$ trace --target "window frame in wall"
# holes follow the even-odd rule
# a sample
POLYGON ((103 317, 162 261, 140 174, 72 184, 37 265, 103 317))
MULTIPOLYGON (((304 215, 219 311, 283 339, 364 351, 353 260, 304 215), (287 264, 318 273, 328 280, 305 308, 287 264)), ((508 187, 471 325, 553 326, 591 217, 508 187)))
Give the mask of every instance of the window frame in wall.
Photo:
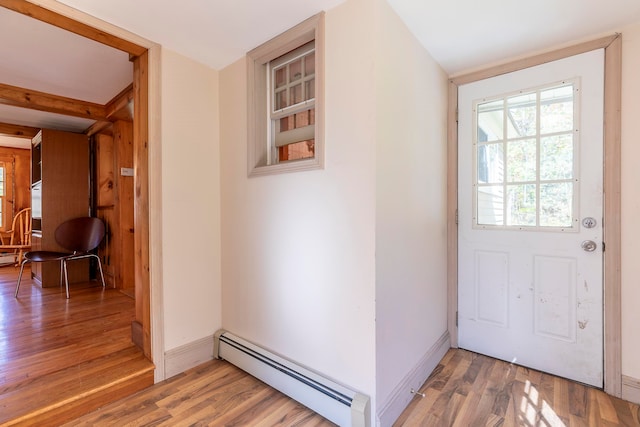
POLYGON ((249 177, 298 171, 320 169, 324 168, 324 12, 315 15, 251 51, 247 55, 248 151, 248 173, 249 177), (286 109, 276 109, 274 101, 274 78, 271 71, 289 62, 299 56, 303 56, 309 53, 310 49, 314 49, 315 63, 313 79, 315 83, 313 99, 306 99, 291 107, 290 116, 300 115, 304 118, 305 110, 313 119, 313 140, 305 133, 304 139, 296 142, 308 144, 313 151, 313 157, 295 160, 279 161, 279 148, 276 143, 278 121, 285 117, 286 109))

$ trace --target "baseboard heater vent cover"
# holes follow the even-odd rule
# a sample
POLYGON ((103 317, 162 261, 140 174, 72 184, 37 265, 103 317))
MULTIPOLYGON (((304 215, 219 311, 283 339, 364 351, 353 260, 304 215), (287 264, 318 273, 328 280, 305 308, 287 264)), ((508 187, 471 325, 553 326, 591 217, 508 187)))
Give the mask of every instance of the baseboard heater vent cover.
POLYGON ((215 334, 214 343, 214 357, 225 360, 229 362, 335 423, 344 427, 370 427, 369 417, 370 407, 369 397, 351 390, 288 360, 272 353, 224 330, 220 330, 215 334))

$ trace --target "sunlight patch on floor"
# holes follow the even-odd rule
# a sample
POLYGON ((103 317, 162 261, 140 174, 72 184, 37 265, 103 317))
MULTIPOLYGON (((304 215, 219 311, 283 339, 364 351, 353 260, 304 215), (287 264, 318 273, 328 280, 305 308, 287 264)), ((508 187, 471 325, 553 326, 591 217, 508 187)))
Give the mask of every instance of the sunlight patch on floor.
POLYGON ((553 409, 551 405, 545 400, 540 398, 538 390, 527 380, 524 387, 524 394, 521 400, 519 410, 519 420, 527 426, 534 427, 567 427, 553 409))

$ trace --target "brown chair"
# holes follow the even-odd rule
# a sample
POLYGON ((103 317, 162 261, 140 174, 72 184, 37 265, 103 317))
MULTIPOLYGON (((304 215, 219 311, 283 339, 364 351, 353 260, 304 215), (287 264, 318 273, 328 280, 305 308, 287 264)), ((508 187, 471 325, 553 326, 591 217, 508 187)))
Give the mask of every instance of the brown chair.
POLYGON ((56 228, 55 233, 55 239, 58 244, 72 253, 47 251, 31 251, 24 254, 24 259, 21 264, 21 267, 14 296, 17 298, 23 272, 24 266, 27 262, 42 262, 57 261, 61 263, 61 285, 63 274, 66 288, 66 298, 69 299, 69 284, 67 266, 68 261, 92 257, 97 260, 103 288, 105 287, 104 277, 99 257, 91 252, 99 245, 105 234, 105 225, 101 219, 92 217, 81 217, 65 221, 56 228))
POLYGON ((14 216, 11 229, 0 232, 0 253, 14 255, 14 265, 19 265, 23 260, 23 256, 25 252, 31 249, 31 208, 26 208, 21 210, 14 216))

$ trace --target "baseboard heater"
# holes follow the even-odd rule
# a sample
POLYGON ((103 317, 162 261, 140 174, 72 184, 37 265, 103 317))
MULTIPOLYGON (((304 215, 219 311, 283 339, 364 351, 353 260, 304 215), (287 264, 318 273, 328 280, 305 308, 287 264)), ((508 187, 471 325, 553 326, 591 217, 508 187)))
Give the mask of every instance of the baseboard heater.
POLYGON ((369 416, 370 408, 368 396, 355 392, 335 382, 251 343, 224 330, 220 330, 215 334, 214 343, 214 357, 225 360, 229 362, 309 408, 331 421, 341 426, 366 427, 370 426, 369 416))

